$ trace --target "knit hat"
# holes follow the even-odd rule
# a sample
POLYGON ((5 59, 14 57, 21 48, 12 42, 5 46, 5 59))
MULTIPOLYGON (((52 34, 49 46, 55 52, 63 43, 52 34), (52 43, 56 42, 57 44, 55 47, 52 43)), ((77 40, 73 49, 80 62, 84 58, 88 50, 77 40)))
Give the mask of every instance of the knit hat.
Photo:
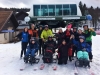
POLYGON ((69 24, 69 26, 68 24, 66 28, 70 28, 71 29, 72 28, 72 24, 69 24))

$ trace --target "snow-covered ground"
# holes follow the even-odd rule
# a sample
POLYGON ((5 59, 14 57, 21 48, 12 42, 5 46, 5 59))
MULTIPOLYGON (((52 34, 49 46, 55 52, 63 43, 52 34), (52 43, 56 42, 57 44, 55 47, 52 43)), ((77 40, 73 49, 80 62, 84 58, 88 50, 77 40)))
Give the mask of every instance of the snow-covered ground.
MULTIPOLYGON (((21 60, 19 59, 21 47, 21 43, 19 42, 20 43, 12 44, 14 43, 8 44, 0 44, 0 75, 74 75, 73 70, 74 72, 73 68, 74 70, 74 61, 72 62, 68 62, 68 64, 67 65, 63 65, 59 66, 58 67, 57 71, 53 71, 52 68, 53 65, 46 66, 44 69, 45 70, 39 70, 39 69, 36 71, 33 70, 35 66, 36 69, 36 67, 39 68, 39 66, 42 62, 42 61, 38 63, 40 64, 34 64, 33 66, 29 65, 28 65, 26 69, 22 71, 18 70, 23 66, 24 63, 23 60, 21 60)), ((92 71, 96 74, 94 75, 100 75, 100 57, 99 59, 100 55, 100 36, 98 35, 95 37, 93 37, 93 52, 94 58, 92 63, 91 64, 92 71)), ((78 71, 79 71, 79 75, 91 75, 83 68, 79 68, 78 71)))

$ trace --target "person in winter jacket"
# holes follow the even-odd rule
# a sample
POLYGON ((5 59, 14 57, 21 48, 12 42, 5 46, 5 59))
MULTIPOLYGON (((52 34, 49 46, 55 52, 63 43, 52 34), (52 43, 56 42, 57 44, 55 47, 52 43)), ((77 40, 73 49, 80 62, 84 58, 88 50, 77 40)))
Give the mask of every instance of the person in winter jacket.
POLYGON ((71 43, 69 43, 67 44, 65 40, 63 40, 61 45, 59 46, 58 51, 58 63, 59 65, 63 64, 67 64, 68 58, 68 51, 70 47, 71 43))
POLYGON ((52 31, 48 28, 48 25, 45 25, 45 27, 41 34, 41 38, 43 42, 42 54, 44 55, 44 44, 46 41, 47 39, 48 41, 48 36, 53 36, 53 35, 52 31))
POLYGON ((58 43, 58 47, 61 45, 64 38, 64 34, 61 28, 60 27, 58 34, 57 32, 56 36, 58 43))
POLYGON ((78 31, 78 42, 79 40, 79 36, 84 36, 84 34, 80 28, 78 31))
MULTIPOLYGON (((91 47, 92 49, 92 36, 96 36, 96 34, 94 30, 95 29, 90 28, 89 29, 87 24, 86 24, 83 26, 84 30, 84 35, 86 39, 86 41, 91 47)), ((89 52, 89 58, 92 63, 92 61, 93 57, 92 52, 93 51, 89 52)))
MULTIPOLYGON (((75 36, 75 40, 78 41, 79 38, 78 37, 77 28, 75 27, 73 27, 73 35, 75 36)), ((73 48, 72 55, 72 59, 74 56, 75 51, 76 53, 77 48, 73 43, 73 48)))
POLYGON ((30 45, 30 40, 33 36, 34 37, 38 38, 38 33, 36 29, 35 30, 35 25, 33 24, 31 24, 31 26, 29 30, 28 29, 29 37, 29 43, 30 45))
POLYGON ((41 24, 39 27, 38 33, 39 37, 39 54, 42 54, 41 50, 42 44, 43 43, 41 37, 41 36, 43 29, 41 24))
POLYGON ((53 51, 52 51, 54 54, 56 47, 57 49, 57 44, 56 43, 52 38, 52 36, 48 36, 48 40, 46 41, 44 45, 44 49, 49 48, 49 47, 53 49, 53 51))
POLYGON ((64 37, 67 43, 69 43, 70 39, 70 37, 73 33, 71 30, 72 25, 70 24, 65 28, 67 28, 65 32, 64 33, 64 37))
POLYGON ((28 58, 29 54, 31 54, 31 57, 34 58, 36 52, 38 51, 39 47, 38 42, 37 44, 35 39, 31 39, 31 43, 30 44, 27 48, 27 51, 25 55, 25 58, 28 58))
POLYGON ((85 42, 85 38, 86 37, 82 36, 79 37, 80 41, 77 41, 75 40, 73 35, 70 37, 73 38, 73 42, 77 47, 77 52, 80 51, 84 50, 88 52, 88 55, 91 51, 91 46, 87 43, 85 42))
POLYGON ((20 57, 21 59, 23 55, 23 51, 25 56, 26 52, 26 50, 29 38, 28 29, 29 28, 24 28, 24 31, 18 34, 16 37, 20 38, 21 36, 21 42, 22 40, 21 44, 22 48, 21 46, 21 53, 20 57))
POLYGON ((48 25, 45 25, 45 28, 42 32, 41 37, 44 42, 48 39, 48 36, 53 36, 53 35, 52 31, 48 28, 48 25))

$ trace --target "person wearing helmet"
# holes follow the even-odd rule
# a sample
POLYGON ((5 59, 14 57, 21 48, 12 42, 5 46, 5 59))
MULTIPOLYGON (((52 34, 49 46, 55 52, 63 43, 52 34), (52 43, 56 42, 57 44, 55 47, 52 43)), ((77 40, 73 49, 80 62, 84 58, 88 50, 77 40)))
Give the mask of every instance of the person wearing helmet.
POLYGON ((42 53, 44 56, 44 44, 46 41, 47 39, 48 41, 48 36, 53 36, 53 35, 52 31, 48 28, 48 25, 45 25, 45 27, 41 34, 41 38, 43 42, 42 46, 43 44, 42 53))
POLYGON ((77 49, 76 52, 77 52, 84 49, 85 50, 89 53, 90 51, 91 53, 91 46, 87 43, 85 41, 85 37, 83 36, 79 36, 79 41, 76 41, 74 35, 73 35, 69 38, 72 39, 73 39, 73 44, 76 45, 77 49))
POLYGON ((48 28, 48 25, 45 25, 45 27, 43 31, 42 32, 41 37, 44 42, 48 39, 48 36, 53 36, 53 35, 52 31, 48 28))
MULTIPOLYGON (((79 37, 78 39, 77 27, 73 27, 73 35, 75 36, 75 40, 78 41, 79 37)), ((75 51, 76 53, 77 47, 73 44, 72 57, 73 59, 74 56, 75 51)))
POLYGON ((57 44, 56 43, 53 39, 52 36, 48 36, 48 40, 46 41, 44 45, 44 49, 49 48, 49 47, 53 48, 53 51, 52 51, 54 54, 56 47, 57 49, 57 44))
MULTIPOLYGON (((82 27, 84 28, 84 32, 83 32, 86 39, 86 41, 91 47, 92 49, 92 36, 96 36, 96 34, 94 30, 95 29, 89 28, 88 29, 88 24, 86 24, 82 27)), ((92 63, 92 61, 93 57, 92 52, 93 51, 89 52, 89 58, 92 63)))
POLYGON ((56 35, 55 35, 58 42, 58 48, 60 46, 64 38, 64 33, 61 27, 56 35))
POLYGON ((40 25, 38 30, 39 40, 39 55, 42 54, 41 47, 42 49, 42 42, 43 42, 41 38, 41 35, 43 30, 43 26, 41 25, 40 25))
POLYGON ((30 45, 30 40, 33 36, 34 37, 38 38, 38 33, 36 29, 35 30, 35 25, 33 24, 31 24, 31 26, 29 30, 28 29, 29 37, 29 43, 30 45))
POLYGON ((29 54, 31 54, 31 58, 34 58, 36 52, 38 51, 39 47, 38 42, 37 44, 35 39, 31 39, 30 42, 29 46, 27 47, 27 51, 25 55, 24 59, 27 60, 29 56, 29 54))

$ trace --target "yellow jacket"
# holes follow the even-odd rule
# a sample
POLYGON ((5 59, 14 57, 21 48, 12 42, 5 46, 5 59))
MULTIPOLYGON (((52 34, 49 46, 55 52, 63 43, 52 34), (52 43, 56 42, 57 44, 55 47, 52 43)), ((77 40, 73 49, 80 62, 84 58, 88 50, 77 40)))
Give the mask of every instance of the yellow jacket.
POLYGON ((48 38, 48 36, 53 36, 53 34, 51 30, 49 29, 47 30, 43 30, 41 36, 41 38, 47 40, 48 38))

